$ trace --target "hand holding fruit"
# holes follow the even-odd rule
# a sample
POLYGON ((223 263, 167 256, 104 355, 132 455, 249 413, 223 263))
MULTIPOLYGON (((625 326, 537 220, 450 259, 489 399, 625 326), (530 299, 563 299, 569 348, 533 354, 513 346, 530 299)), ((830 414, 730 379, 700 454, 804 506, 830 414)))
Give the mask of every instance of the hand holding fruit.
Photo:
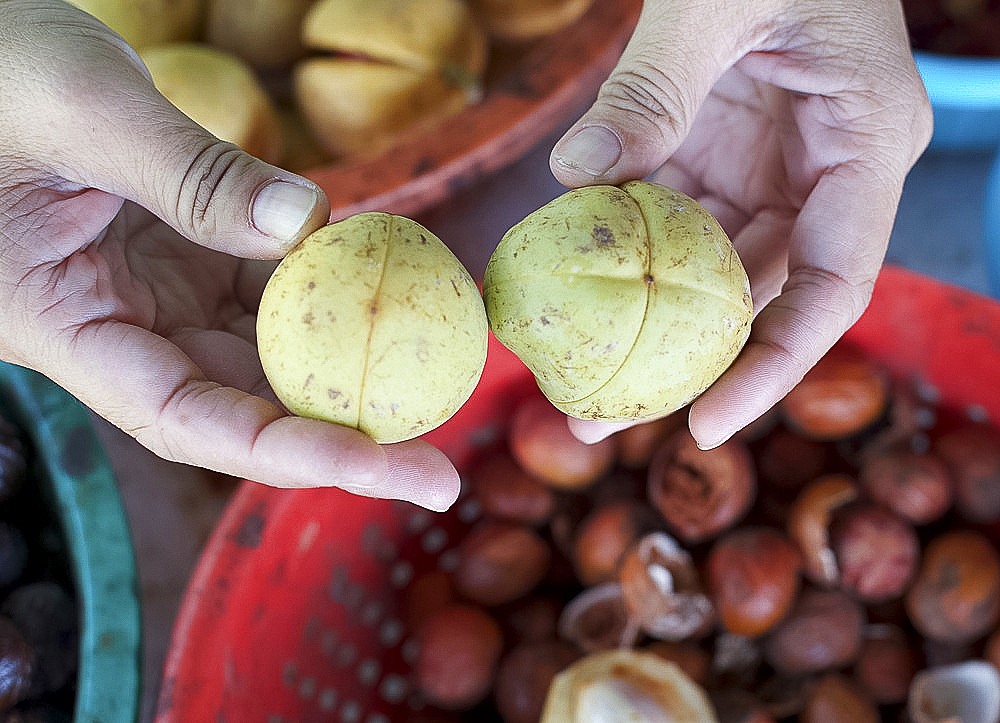
POLYGON ((157 93, 136 53, 97 20, 56 0, 9 0, 0 4, 0 233, 0 358, 44 373, 159 456, 282 487, 343 486, 371 496, 406 498, 437 510, 448 506, 458 493, 458 476, 445 456, 419 440, 381 447, 362 433, 343 426, 289 415, 278 403, 265 380, 256 349, 254 323, 261 291, 275 260, 328 220, 329 206, 324 194, 312 183, 259 160, 211 135, 157 93))
MULTIPOLYGON (((788 391, 864 311, 883 260, 905 175, 929 141, 932 126, 929 105, 910 53, 902 12, 897 0, 728 1, 714 6, 695 0, 646 2, 633 38, 593 105, 554 148, 551 163, 555 176, 566 185, 617 184, 657 172, 653 179, 693 196, 720 220, 746 267, 758 315, 746 347, 728 371, 693 404, 688 424, 701 446, 714 447, 767 410, 788 391)), ((573 420, 573 428, 580 437, 596 439, 615 428, 607 423, 573 420)))

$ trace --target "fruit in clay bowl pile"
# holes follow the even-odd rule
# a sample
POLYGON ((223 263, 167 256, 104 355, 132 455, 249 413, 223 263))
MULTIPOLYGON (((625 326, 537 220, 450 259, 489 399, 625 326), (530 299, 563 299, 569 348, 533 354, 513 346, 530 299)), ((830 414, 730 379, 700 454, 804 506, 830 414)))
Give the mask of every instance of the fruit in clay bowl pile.
POLYGON ((735 359, 749 335, 753 310, 748 279, 739 257, 719 223, 691 197, 657 184, 638 181, 617 186, 596 186, 569 191, 509 229, 486 266, 483 290, 490 326, 497 338, 525 363, 552 404, 572 417, 608 420, 647 420, 665 416, 689 403, 713 383, 735 359))
POLYGON ((511 42, 521 42, 538 38, 554 32, 578 19, 592 4, 594 0, 469 0, 477 17, 491 36, 499 40, 511 42))
MULTIPOLYGON (((311 177, 331 195, 335 218, 371 209, 410 213, 427 207, 435 196, 409 187, 447 159, 477 151, 485 139, 515 137, 520 143, 503 145, 506 149, 521 148, 520 134, 540 137, 558 117, 555 106, 567 103, 567 95, 599 80, 591 67, 602 59, 604 35, 625 41, 625 24, 639 7, 613 11, 614 23, 601 23, 600 10, 588 14, 597 0, 521 0, 513 3, 484 0, 477 9, 469 0, 71 0, 72 4, 104 23, 141 54, 166 98, 215 135, 268 162, 311 177), (413 164, 388 155, 396 147, 422 155, 402 182, 395 173, 413 164), (579 22, 585 51, 576 67, 576 38, 559 32, 579 22), (396 202, 373 199, 387 192, 421 195, 421 199, 396 202), (464 116, 443 139, 432 135, 438 126, 457 115, 464 116), (153 68, 164 60, 146 58, 153 52, 172 56, 167 71, 153 68), (588 81, 573 90, 565 84, 579 74, 588 81), (395 171, 364 170, 375 162, 395 171)), ((460 171, 477 175, 490 169, 450 166, 432 183, 444 186, 460 171)), ((490 152, 490 164, 504 164, 524 151, 490 152)), ((617 0, 601 0, 613 8, 617 0)))
POLYGON ((349 154, 371 155, 388 149, 404 131, 436 122, 463 109, 469 101, 479 98, 481 78, 487 62, 487 36, 463 0, 319 0, 308 12, 302 24, 302 39, 310 54, 296 65, 294 72, 295 95, 301 111, 321 143, 334 156, 349 154))
POLYGON ((249 153, 269 162, 276 163, 282 158, 282 135, 273 103, 251 68, 236 55, 202 43, 169 43, 149 47, 139 52, 158 90, 189 117, 221 139, 234 143, 249 153))
POLYGON ((234 53, 254 67, 263 69, 276 68, 286 65, 300 58, 306 52, 301 38, 300 29, 304 16, 315 0, 208 0, 205 12, 205 39, 213 46, 234 53))
POLYGON ((202 0, 110 0, 71 0, 71 4, 98 18, 122 36, 133 48, 141 49, 155 44, 192 41, 197 38, 202 8, 202 0))
POLYGON ((488 329, 481 296, 469 273, 441 241, 418 223, 400 216, 373 212, 356 215, 315 231, 288 254, 273 273, 262 296, 257 321, 258 348, 264 371, 278 397, 294 413, 356 428, 383 444, 414 438, 446 421, 471 396, 485 365, 488 329))

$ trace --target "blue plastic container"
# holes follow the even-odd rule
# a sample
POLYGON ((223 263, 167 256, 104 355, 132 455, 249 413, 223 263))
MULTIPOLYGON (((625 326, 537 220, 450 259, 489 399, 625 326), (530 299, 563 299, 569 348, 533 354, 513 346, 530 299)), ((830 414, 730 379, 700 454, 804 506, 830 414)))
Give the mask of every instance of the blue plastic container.
POLYGON ((988 265, 988 279, 992 295, 1000 299, 1000 146, 998 146, 997 154, 988 176, 984 200, 984 228, 986 257, 988 265))
POLYGON ((945 55, 915 50, 914 57, 934 110, 935 126, 930 147, 938 149, 988 149, 1000 146, 1000 58, 945 55))

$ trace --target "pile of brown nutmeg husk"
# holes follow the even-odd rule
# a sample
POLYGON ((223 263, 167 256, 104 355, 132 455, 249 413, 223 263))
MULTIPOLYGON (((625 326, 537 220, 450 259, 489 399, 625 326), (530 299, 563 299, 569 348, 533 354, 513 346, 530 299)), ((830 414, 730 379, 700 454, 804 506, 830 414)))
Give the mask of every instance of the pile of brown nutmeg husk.
POLYGON ((677 413, 586 446, 570 434, 563 417, 535 390, 516 403, 498 444, 483 449, 466 469, 466 492, 456 509, 467 526, 451 534, 456 546, 439 556, 449 562, 415 577, 403 596, 417 647, 411 685, 433 714, 425 720, 572 723, 601 720, 684 721, 731 723, 996 723, 1000 715, 1000 431, 977 412, 952 409, 938 401, 934 390, 893 378, 880 363, 842 341, 767 416, 717 448, 701 451, 677 413))

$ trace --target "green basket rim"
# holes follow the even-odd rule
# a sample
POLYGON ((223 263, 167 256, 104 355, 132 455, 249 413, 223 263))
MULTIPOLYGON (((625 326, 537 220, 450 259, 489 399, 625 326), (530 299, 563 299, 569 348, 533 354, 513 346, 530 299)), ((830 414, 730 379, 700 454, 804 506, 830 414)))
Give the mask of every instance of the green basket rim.
POLYGON ((137 720, 141 692, 141 661, 142 633, 137 571, 130 529, 111 465, 85 407, 74 397, 41 374, 16 365, 0 362, 0 381, 6 403, 35 448, 41 472, 47 477, 68 544, 70 561, 80 608, 80 645, 74 723, 116 723, 137 720))

